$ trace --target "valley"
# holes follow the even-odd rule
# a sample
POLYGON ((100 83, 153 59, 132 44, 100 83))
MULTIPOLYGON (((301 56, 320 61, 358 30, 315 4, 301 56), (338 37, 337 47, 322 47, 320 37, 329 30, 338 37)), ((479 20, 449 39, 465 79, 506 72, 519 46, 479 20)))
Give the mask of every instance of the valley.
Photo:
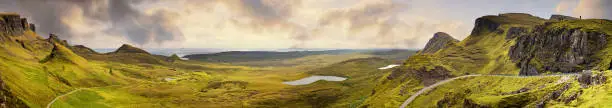
POLYGON ((234 51, 206 54, 196 54, 179 57, 175 54, 168 56, 154 54, 126 43, 112 52, 101 53, 82 45, 72 45, 55 34, 50 34, 45 38, 35 32, 35 24, 28 23, 26 19, 15 13, 2 13, 0 17, 0 83, 1 107, 14 108, 30 107, 35 108, 202 108, 274 107, 305 108, 371 108, 406 107, 414 108, 429 107, 480 107, 484 108, 513 107, 611 107, 612 82, 606 79, 612 75, 612 21, 604 19, 585 19, 557 20, 558 16, 547 19, 522 13, 511 13, 483 16, 475 20, 475 25, 470 35, 461 41, 443 32, 435 33, 422 50, 394 49, 351 49, 312 51, 234 51))

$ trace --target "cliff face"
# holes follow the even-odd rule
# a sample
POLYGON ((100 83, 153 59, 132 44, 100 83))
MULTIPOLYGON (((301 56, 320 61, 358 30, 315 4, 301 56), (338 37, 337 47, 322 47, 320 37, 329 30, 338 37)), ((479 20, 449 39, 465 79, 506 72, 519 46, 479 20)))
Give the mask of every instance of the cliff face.
POLYGON ((448 44, 459 42, 459 40, 455 39, 446 33, 442 32, 436 32, 433 37, 429 40, 425 47, 422 51, 421 53, 424 54, 429 54, 434 53, 441 49, 445 48, 447 45, 448 44))
POLYGON ((557 21, 572 20, 578 20, 578 18, 573 17, 569 16, 559 15, 551 15, 550 20, 557 21))
POLYGON ((27 19, 19 17, 21 16, 17 14, 7 13, 0 13, 0 33, 7 36, 16 36, 23 35, 24 32, 28 30, 34 31, 35 28, 33 24, 28 23, 27 19))
POLYGON ((603 49, 607 44, 607 37, 610 37, 604 33, 596 31, 585 31, 578 28, 572 29, 565 28, 551 29, 548 27, 550 23, 535 27, 533 31, 529 33, 522 33, 524 35, 517 38, 515 45, 510 48, 509 55, 514 62, 517 62, 517 66, 521 68, 520 75, 536 75, 546 71, 567 73, 574 72, 578 72, 584 69, 591 69, 600 59, 593 57, 595 53, 603 49))

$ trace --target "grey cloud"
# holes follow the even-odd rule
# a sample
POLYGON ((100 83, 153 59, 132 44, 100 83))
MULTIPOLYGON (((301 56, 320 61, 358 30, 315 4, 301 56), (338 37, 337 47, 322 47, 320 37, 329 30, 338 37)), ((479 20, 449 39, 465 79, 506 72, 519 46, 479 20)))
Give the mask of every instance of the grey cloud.
MULTIPOLYGON (((398 44, 392 35, 392 30, 398 26, 406 26, 406 24, 397 20, 395 15, 400 13, 399 4, 392 1, 386 0, 388 1, 376 2, 378 3, 365 4, 364 6, 352 8, 335 10, 330 11, 324 14, 324 16, 318 19, 319 26, 323 27, 328 26, 334 24, 338 24, 346 21, 350 24, 348 30, 350 34, 349 35, 354 35, 363 29, 370 27, 377 27, 378 33, 373 39, 359 40, 358 41, 371 44, 374 42, 378 45, 383 46, 392 46, 398 44)), ((298 35, 293 38, 302 41, 308 41, 317 38, 319 35, 316 34, 318 29, 314 29, 316 30, 311 32, 314 34, 304 35, 298 35)), ((353 36, 350 36, 349 39, 353 39, 353 36)))
POLYGON ((612 0, 581 0, 578 2, 578 6, 574 9, 574 13, 573 14, 577 16, 584 16, 588 18, 597 18, 612 19, 612 0))
POLYGON ((18 5, 14 7, 0 7, 4 10, 13 10, 27 17, 37 25, 37 32, 45 34, 50 33, 57 33, 63 38, 67 39, 73 37, 75 31, 67 27, 69 22, 63 22, 61 20, 73 12, 69 9, 80 9, 83 13, 83 17, 89 20, 105 23, 109 23, 113 26, 107 30, 101 30, 101 33, 107 33, 125 37, 136 44, 142 45, 151 43, 158 44, 169 41, 180 41, 184 37, 178 28, 170 22, 173 16, 178 14, 166 11, 157 11, 151 15, 147 15, 135 8, 134 5, 151 2, 156 2, 154 1, 130 0, 57 0, 53 1, 43 0, 21 0, 17 1, 5 0, 1 0, 2 3, 13 3, 18 5))
MULTIPOLYGON (((217 0, 218 3, 222 3, 226 5, 233 11, 240 15, 241 18, 247 18, 251 19, 251 22, 244 23, 237 21, 233 21, 233 23, 250 27, 251 28, 261 28, 275 26, 280 26, 286 28, 292 29, 297 25, 286 21, 293 15, 293 11, 300 6, 301 0, 217 0)), ((209 0, 202 3, 205 4, 210 4, 209 0)))
POLYGON ((109 3, 109 7, 110 21, 113 26, 113 30, 110 31, 114 33, 119 31, 130 40, 138 44, 146 44, 150 42, 161 43, 166 42, 164 41, 180 40, 184 38, 178 27, 169 22, 174 16, 178 16, 178 14, 168 11, 160 10, 162 11, 157 11, 152 15, 147 15, 135 9, 134 4, 139 3, 143 3, 138 1, 118 0, 110 0, 109 3))

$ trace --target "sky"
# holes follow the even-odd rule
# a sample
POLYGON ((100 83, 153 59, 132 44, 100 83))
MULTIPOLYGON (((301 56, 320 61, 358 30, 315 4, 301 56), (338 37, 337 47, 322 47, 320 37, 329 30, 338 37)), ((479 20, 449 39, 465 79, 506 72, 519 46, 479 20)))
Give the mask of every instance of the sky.
POLYGON ((125 44, 131 44, 139 47, 150 48, 329 48, 357 49, 368 48, 402 48, 419 49, 425 46, 428 40, 437 32, 445 32, 460 40, 468 36, 476 18, 487 15, 496 15, 502 13, 526 13, 548 19, 552 13, 585 18, 599 18, 612 19, 612 0, 0 0, 0 12, 16 12, 27 18, 32 23, 36 24, 37 33, 45 38, 50 33, 58 34, 60 38, 68 40, 72 44, 79 44, 94 48, 115 48, 125 44))

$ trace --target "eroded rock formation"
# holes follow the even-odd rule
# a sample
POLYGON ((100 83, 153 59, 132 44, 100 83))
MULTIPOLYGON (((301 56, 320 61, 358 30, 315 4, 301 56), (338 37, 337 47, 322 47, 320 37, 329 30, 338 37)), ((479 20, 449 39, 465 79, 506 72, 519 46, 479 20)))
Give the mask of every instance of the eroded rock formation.
POLYGON ((25 31, 30 30, 34 31, 35 26, 34 28, 33 24, 28 23, 27 19, 23 18, 20 17, 20 15, 12 13, 0 13, 0 33, 9 36, 18 36, 22 35, 25 31))
POLYGON ((518 38, 515 45, 510 48, 509 55, 514 62, 517 62, 517 66, 521 68, 520 75, 536 75, 539 73, 548 71, 553 72, 564 72, 562 73, 578 72, 585 69, 590 69, 600 60, 592 56, 596 53, 596 52, 603 49, 607 43, 607 35, 603 33, 594 31, 585 31, 578 28, 574 29, 563 28, 547 29, 548 24, 537 26, 532 32, 518 38))

